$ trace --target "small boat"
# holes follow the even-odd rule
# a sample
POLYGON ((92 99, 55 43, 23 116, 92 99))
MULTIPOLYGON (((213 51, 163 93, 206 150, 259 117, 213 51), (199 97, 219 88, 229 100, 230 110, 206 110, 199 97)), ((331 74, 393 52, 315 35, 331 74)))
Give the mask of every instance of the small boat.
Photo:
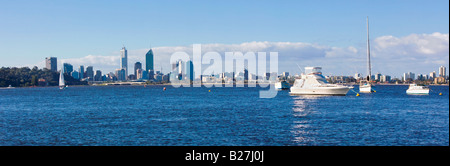
POLYGON ((12 87, 10 84, 7 88, 9 89, 14 88, 16 87, 12 87))
POLYGON ((59 89, 61 89, 61 90, 66 88, 64 78, 63 68, 60 72, 59 83, 59 89))
POLYGON ((293 95, 340 95, 345 96, 348 92, 349 90, 353 88, 354 87, 335 84, 331 84, 327 82, 321 71, 321 67, 305 67, 305 70, 306 74, 302 74, 300 79, 296 79, 293 86, 290 89, 290 94, 293 95))
POLYGON ((290 87, 289 83, 287 81, 283 80, 275 83, 275 88, 280 90, 289 89, 290 87))
POLYGON ((408 94, 429 94, 429 89, 430 91, 429 87, 421 85, 414 84, 410 84, 410 85, 406 92, 408 94))
POLYGON ((367 73, 368 75, 366 80, 362 80, 360 83, 359 90, 359 92, 364 93, 370 93, 375 92, 372 87, 371 80, 371 66, 370 51, 369 34, 369 25, 368 16, 367 18, 367 73))
POLYGON ((369 93, 374 92, 372 88, 372 84, 368 81, 361 81, 360 84, 359 88, 359 92, 364 93, 369 93))

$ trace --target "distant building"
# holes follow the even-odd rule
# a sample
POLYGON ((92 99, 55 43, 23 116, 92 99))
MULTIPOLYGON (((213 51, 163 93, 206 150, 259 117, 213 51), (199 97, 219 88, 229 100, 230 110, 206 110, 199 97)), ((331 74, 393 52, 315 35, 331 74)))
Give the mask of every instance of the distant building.
POLYGON ((150 49, 146 54, 146 71, 153 70, 154 70, 154 64, 153 59, 154 57, 152 49, 150 49))
POLYGON ((140 68, 139 67, 136 71, 136 79, 138 80, 143 79, 143 70, 140 68))
POLYGON ((79 78, 80 80, 84 78, 84 66, 81 65, 79 68, 79 78))
POLYGON ((134 74, 136 77, 136 79, 138 79, 137 76, 138 75, 137 71, 138 69, 142 69, 142 64, 140 62, 136 62, 134 66, 134 74))
POLYGON ((244 69, 244 81, 248 81, 249 79, 249 74, 247 69, 244 69))
POLYGON ((94 71, 92 66, 88 66, 86 69, 86 74, 85 78, 90 78, 87 80, 91 81, 94 81, 94 71))
POLYGON ((116 69, 116 73, 115 74, 117 78, 118 81, 126 81, 125 69, 121 68, 123 69, 116 69))
POLYGON ((128 76, 127 57, 127 51, 125 47, 124 46, 120 52, 121 56, 120 61, 121 66, 119 67, 122 69, 124 69, 125 73, 125 80, 126 80, 128 76))
POLYGON ((117 81, 117 78, 113 72, 109 72, 111 73, 106 74, 106 78, 105 81, 117 81))
POLYGON ((149 76, 148 71, 143 70, 142 73, 142 79, 144 80, 148 80, 149 78, 149 76))
POLYGON ((442 84, 446 83, 446 81, 444 77, 437 77, 434 79, 434 83, 437 84, 442 84))
POLYGON ((404 73, 403 76, 403 81, 408 81, 409 80, 414 81, 415 79, 415 74, 411 72, 407 72, 409 73, 404 73))
POLYGON ((444 66, 440 66, 439 69, 439 76, 441 77, 445 77, 446 75, 446 68, 444 66))
POLYGON ((417 76, 417 80, 424 81, 425 79, 424 75, 422 74, 418 74, 417 76))
POLYGON ((74 70, 71 74, 72 77, 78 80, 79 78, 79 72, 75 71, 74 70))
POLYGON ((173 78, 176 78, 179 80, 182 80, 183 74, 183 69, 185 65, 184 64, 180 59, 179 61, 177 61, 173 64, 172 65, 172 71, 171 76, 172 76, 171 80, 174 80, 173 78))
POLYGON ((162 82, 168 83, 169 81, 169 76, 171 75, 163 75, 162 78, 162 82))
POLYGON ((160 74, 156 74, 158 75, 155 75, 155 82, 161 82, 162 80, 162 76, 164 75, 160 74))
POLYGON ((55 57, 46 57, 45 59, 46 67, 48 70, 55 71, 56 73, 57 69, 57 58, 55 57))
POLYGON ((380 82, 385 83, 386 82, 390 82, 391 80, 391 76, 387 75, 382 75, 380 78, 380 82))
POLYGON ((375 79, 376 81, 380 81, 382 75, 380 73, 376 73, 378 74, 375 74, 375 79))
POLYGON ((430 72, 430 79, 433 79, 433 81, 435 77, 436 79, 436 72, 434 71, 432 72, 430 72))
POLYGON ((186 71, 187 77, 188 77, 190 81, 194 81, 194 67, 193 62, 189 60, 189 61, 186 62, 186 71))
POLYGON ((64 73, 71 74, 72 71, 73 73, 73 66, 71 64, 67 63, 63 63, 64 73))
POLYGON ((100 70, 96 70, 96 73, 94 77, 94 81, 102 81, 102 72, 100 70))
POLYGON ((154 80, 154 77, 155 75, 153 70, 149 70, 148 73, 148 79, 150 80, 154 80))

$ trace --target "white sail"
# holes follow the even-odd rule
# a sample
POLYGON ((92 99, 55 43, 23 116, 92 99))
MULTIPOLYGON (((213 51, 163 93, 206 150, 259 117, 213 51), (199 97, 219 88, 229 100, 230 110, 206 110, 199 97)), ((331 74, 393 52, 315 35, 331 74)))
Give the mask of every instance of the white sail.
POLYGON ((59 87, 65 87, 65 83, 64 78, 63 70, 61 70, 59 80, 59 87))

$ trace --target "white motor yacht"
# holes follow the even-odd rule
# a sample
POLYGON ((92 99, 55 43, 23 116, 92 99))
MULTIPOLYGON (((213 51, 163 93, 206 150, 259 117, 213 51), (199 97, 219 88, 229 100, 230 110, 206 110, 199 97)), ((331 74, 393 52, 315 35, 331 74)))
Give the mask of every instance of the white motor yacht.
POLYGON ((410 85, 406 92, 408 94, 429 94, 429 90, 431 90, 426 86, 422 86, 415 84, 410 84, 410 85))
POLYGON ((305 73, 307 74, 302 74, 300 79, 296 79, 293 86, 290 89, 290 94, 295 95, 346 95, 349 90, 353 88, 353 87, 334 84, 331 84, 327 82, 321 71, 321 67, 305 67, 305 73))

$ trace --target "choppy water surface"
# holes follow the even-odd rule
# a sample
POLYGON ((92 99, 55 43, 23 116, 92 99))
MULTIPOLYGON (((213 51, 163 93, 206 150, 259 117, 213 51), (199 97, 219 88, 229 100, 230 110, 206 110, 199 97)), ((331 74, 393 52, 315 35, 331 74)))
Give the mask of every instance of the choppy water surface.
POLYGON ((167 90, 163 92, 163 86, 82 86, 60 90, 56 87, 0 89, 0 145, 165 145, 194 145, 291 146, 304 145, 308 146, 361 145, 449 145, 449 86, 431 86, 432 90, 429 95, 409 95, 405 93, 407 86, 376 86, 377 93, 362 94, 358 98, 351 90, 347 96, 290 96, 287 91, 280 91, 276 97, 268 99, 259 98, 259 88, 227 88, 223 87, 213 88, 174 88, 166 85, 167 90))

